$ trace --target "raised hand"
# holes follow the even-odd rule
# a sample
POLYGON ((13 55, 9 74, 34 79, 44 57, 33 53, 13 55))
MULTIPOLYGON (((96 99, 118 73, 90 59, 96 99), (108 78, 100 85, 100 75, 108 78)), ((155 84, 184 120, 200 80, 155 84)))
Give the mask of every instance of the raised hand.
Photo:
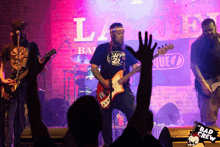
POLYGON ((148 41, 148 33, 146 30, 145 35, 145 41, 143 45, 143 43, 141 35, 141 32, 139 32, 139 48, 137 52, 135 52, 132 48, 128 47, 126 48, 141 62, 145 62, 151 60, 152 62, 153 57, 153 53, 157 45, 157 44, 156 42, 152 48, 151 49, 152 39, 152 35, 150 35, 149 44, 148 41))
POLYGON ((152 48, 151 49, 152 39, 152 35, 150 35, 149 44, 148 41, 148 34, 149 33, 145 32, 145 40, 144 45, 141 36, 141 32, 139 32, 139 48, 137 52, 134 52, 131 48, 127 48, 141 63, 141 68, 140 79, 138 88, 137 93, 137 98, 136 96, 137 102, 137 106, 129 121, 127 126, 130 127, 137 129, 143 140, 145 136, 151 132, 153 125, 153 115, 151 111, 149 111, 149 107, 150 103, 152 86, 152 65, 151 67, 153 57, 153 53, 157 45, 157 43, 156 42, 152 48))

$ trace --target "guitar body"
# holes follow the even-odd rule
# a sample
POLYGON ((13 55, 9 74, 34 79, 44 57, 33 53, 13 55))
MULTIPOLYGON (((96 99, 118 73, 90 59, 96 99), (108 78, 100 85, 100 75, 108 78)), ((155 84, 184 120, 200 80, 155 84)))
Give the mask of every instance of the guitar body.
POLYGON ((211 87, 211 88, 214 93, 217 89, 218 88, 220 87, 220 82, 216 82, 212 84, 211 87))
MULTIPOLYGON (((215 90, 216 92, 217 90, 220 86, 220 81, 214 82, 209 83, 211 82, 209 81, 213 81, 209 79, 207 80, 206 80, 208 84, 209 84, 211 89, 214 94, 215 90)), ((203 93, 201 84, 196 80, 195 81, 195 88, 199 94, 203 96, 207 96, 207 95, 203 93)), ((219 80, 220 76, 217 76, 217 80, 218 78, 219 80)))
POLYGON ((12 95, 17 88, 17 84, 13 85, 3 84, 1 86, 1 98, 2 98, 9 101, 12 100, 12 95))
MULTIPOLYGON (((97 90, 97 98, 102 108, 108 108, 110 105, 110 90, 105 89, 100 83, 98 83, 97 90)), ((112 89, 113 87, 112 96, 112 101, 116 95, 120 93, 124 92, 123 85, 118 83, 118 82, 123 76, 123 70, 120 70, 120 71, 116 73, 112 79, 112 89)))

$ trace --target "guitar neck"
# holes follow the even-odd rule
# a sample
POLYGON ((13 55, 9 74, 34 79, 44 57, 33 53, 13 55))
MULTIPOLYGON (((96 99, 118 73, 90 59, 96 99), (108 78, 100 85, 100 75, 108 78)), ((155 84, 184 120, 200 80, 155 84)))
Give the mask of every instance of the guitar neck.
POLYGON ((43 61, 48 57, 50 56, 47 54, 46 54, 39 60, 43 61))
POLYGON ((161 55, 157 53, 154 55, 152 60, 153 60, 159 56, 161 55))
MULTIPOLYGON (((130 72, 124 76, 123 75, 123 79, 122 77, 118 82, 120 84, 122 84, 126 82, 131 76, 140 71, 141 67, 141 65, 139 66, 138 67, 134 69, 130 72)), ((159 56, 158 52, 157 54, 154 55, 152 60, 153 60, 159 56)))
MULTIPOLYGON (((23 79, 28 73, 28 69, 22 73, 19 77, 19 80, 23 79)), ((16 81, 18 80, 18 77, 17 77, 13 80, 16 81)))
POLYGON ((137 72, 139 72, 141 68, 141 65, 139 66, 138 67, 134 69, 130 72, 124 76, 123 75, 123 79, 122 77, 118 82, 119 84, 123 84, 124 83, 133 75, 137 72))

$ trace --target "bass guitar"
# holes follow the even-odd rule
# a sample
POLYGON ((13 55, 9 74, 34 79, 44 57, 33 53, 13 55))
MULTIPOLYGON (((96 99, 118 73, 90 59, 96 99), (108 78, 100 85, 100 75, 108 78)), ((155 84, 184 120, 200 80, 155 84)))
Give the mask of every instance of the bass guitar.
MULTIPOLYGON (((112 94, 112 101, 116 95, 120 93, 124 92, 123 85, 131 76, 140 71, 141 67, 142 66, 138 66, 138 67, 134 69, 130 72, 124 76, 123 75, 123 70, 118 71, 114 76, 112 79, 112 90, 111 88, 112 94)), ((97 97, 98 101, 100 104, 102 108, 108 108, 110 104, 110 89, 105 89, 99 81, 97 88, 97 97)), ((154 59, 160 55, 162 55, 166 54, 167 51, 174 48, 175 47, 171 44, 169 45, 164 47, 157 50, 157 54, 154 55, 153 58, 154 59)))
MULTIPOLYGON (((220 82, 219 78, 220 80, 220 75, 215 78, 218 79, 215 83, 214 81, 213 83, 211 79, 208 79, 206 80, 210 87, 212 92, 214 93, 220 86, 220 82)), ((207 96, 207 95, 203 93, 201 84, 199 83, 197 79, 195 79, 195 88, 199 94, 203 96, 207 96)))
MULTIPOLYGON (((19 77, 19 78, 17 77, 14 79, 13 80, 15 84, 11 85, 6 84, 2 83, 1 86, 1 98, 6 99, 4 100, 10 101, 12 99, 12 95, 18 87, 18 82, 17 84, 18 79, 21 80, 28 74, 28 69, 24 71, 19 77)), ((55 54, 56 52, 55 48, 54 50, 53 48, 52 50, 48 52, 40 59, 43 65, 44 65, 50 60, 44 60, 47 58, 55 54)), ((42 67, 41 71, 43 69, 42 67)), ((20 81, 19 82, 20 84, 20 81)))

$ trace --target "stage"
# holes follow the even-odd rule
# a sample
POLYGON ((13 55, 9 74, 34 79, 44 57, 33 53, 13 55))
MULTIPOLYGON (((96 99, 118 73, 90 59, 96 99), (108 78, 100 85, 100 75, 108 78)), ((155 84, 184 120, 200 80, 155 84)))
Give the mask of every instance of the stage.
MULTIPOLYGON (((54 141, 58 147, 63 147, 74 146, 73 143, 72 137, 70 133, 67 133, 68 129, 67 127, 49 127, 48 129, 51 136, 51 137, 54 141)), ((180 126, 178 127, 174 126, 169 126, 168 128, 170 132, 172 139, 173 143, 173 147, 185 147, 188 138, 190 133, 190 131, 192 131, 193 126, 180 126)), ((23 133, 21 137, 22 147, 32 147, 33 145, 33 140, 31 135, 30 128, 26 128, 23 133)), ((208 147, 219 147, 220 145, 220 134, 218 134, 216 143, 215 144, 210 141, 205 141, 205 146, 208 147)), ((114 141, 117 137, 115 136, 120 136, 125 126, 116 126, 116 132, 113 128, 113 139, 114 141)), ((158 131, 160 129, 154 127, 153 131, 152 132, 157 139, 159 134, 158 131)), ((100 136, 99 138, 99 147, 101 147, 103 142, 102 138, 100 136)), ((217 127, 213 127, 214 130, 219 131, 220 129, 217 127)))

